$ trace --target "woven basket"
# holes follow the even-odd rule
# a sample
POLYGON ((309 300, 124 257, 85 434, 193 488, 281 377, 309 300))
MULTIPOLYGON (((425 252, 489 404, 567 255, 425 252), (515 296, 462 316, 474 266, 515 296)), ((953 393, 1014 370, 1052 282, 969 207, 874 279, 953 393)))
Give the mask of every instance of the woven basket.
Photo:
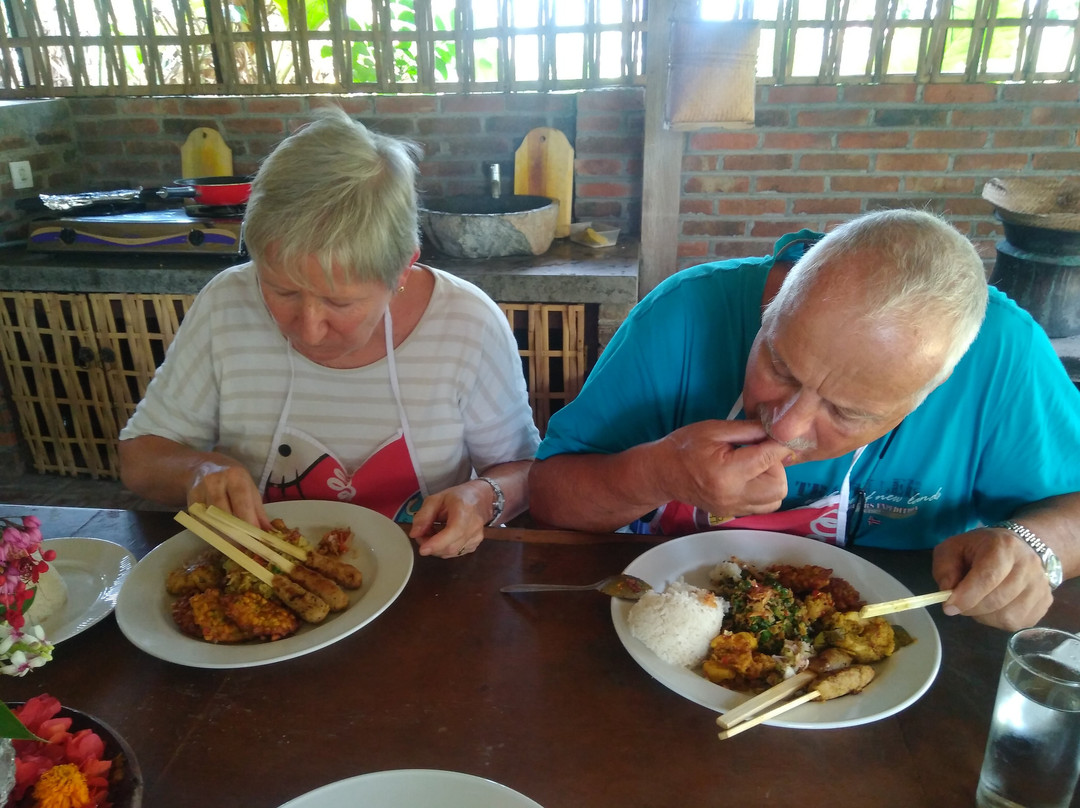
POLYGON ((1074 180, 1041 178, 1016 178, 1003 179, 993 178, 984 185, 982 196, 997 207, 1002 219, 1020 224, 1049 229, 1072 231, 1080 231, 1080 183, 1074 180))

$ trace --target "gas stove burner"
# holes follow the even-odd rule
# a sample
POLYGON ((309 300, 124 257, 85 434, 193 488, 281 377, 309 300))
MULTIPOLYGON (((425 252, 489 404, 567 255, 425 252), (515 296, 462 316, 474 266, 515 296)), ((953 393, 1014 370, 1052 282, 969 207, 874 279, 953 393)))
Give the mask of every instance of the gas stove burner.
POLYGON ((194 218, 242 218, 245 211, 245 205, 188 205, 183 208, 187 214, 194 218))

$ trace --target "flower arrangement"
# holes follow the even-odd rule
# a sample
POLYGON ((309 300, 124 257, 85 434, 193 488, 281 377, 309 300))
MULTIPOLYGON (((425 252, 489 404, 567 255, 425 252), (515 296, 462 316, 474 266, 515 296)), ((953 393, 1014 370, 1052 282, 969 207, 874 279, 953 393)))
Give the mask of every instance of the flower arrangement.
POLYGON ((55 551, 41 549, 42 537, 39 520, 33 516, 24 516, 19 521, 0 517, 0 538, 0 674, 19 676, 51 660, 52 645, 47 641, 41 626, 27 625, 25 613, 33 599, 35 586, 55 556, 55 551))
POLYGON ((109 808, 108 793, 111 776, 115 774, 114 761, 105 758, 105 743, 99 735, 89 728, 71 733, 72 718, 59 716, 62 704, 54 697, 44 694, 33 698, 10 713, 26 731, 13 741, 15 752, 15 785, 5 803, 5 808, 109 808))

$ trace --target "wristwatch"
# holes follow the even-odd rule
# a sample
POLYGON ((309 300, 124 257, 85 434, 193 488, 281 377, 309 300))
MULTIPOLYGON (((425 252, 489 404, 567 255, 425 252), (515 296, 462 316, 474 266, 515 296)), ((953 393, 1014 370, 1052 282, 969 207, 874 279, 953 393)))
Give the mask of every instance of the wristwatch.
POLYGON ((1063 582, 1063 569, 1060 561, 1052 550, 1028 528, 1010 520, 1002 520, 990 526, 996 528, 1006 528, 1027 544, 1039 555, 1051 589, 1055 589, 1063 582))
POLYGON ((499 484, 491 478, 484 476, 476 478, 487 483, 492 487, 494 493, 493 512, 493 517, 487 526, 494 526, 499 522, 505 506, 505 496, 499 484))

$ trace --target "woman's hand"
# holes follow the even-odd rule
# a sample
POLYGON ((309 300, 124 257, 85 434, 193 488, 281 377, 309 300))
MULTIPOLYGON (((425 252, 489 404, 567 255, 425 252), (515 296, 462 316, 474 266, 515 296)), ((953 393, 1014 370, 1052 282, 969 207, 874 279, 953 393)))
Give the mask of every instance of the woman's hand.
POLYGON ((269 530, 271 526, 256 485, 246 469, 217 455, 208 457, 194 467, 187 495, 187 505, 199 503, 215 506, 265 530, 269 530))
POLYGON ((420 555, 433 555, 445 558, 452 558, 474 551, 483 540, 483 528, 492 520, 493 493, 492 488, 486 481, 475 479, 426 497, 421 508, 414 517, 409 536, 418 542, 420 555))

